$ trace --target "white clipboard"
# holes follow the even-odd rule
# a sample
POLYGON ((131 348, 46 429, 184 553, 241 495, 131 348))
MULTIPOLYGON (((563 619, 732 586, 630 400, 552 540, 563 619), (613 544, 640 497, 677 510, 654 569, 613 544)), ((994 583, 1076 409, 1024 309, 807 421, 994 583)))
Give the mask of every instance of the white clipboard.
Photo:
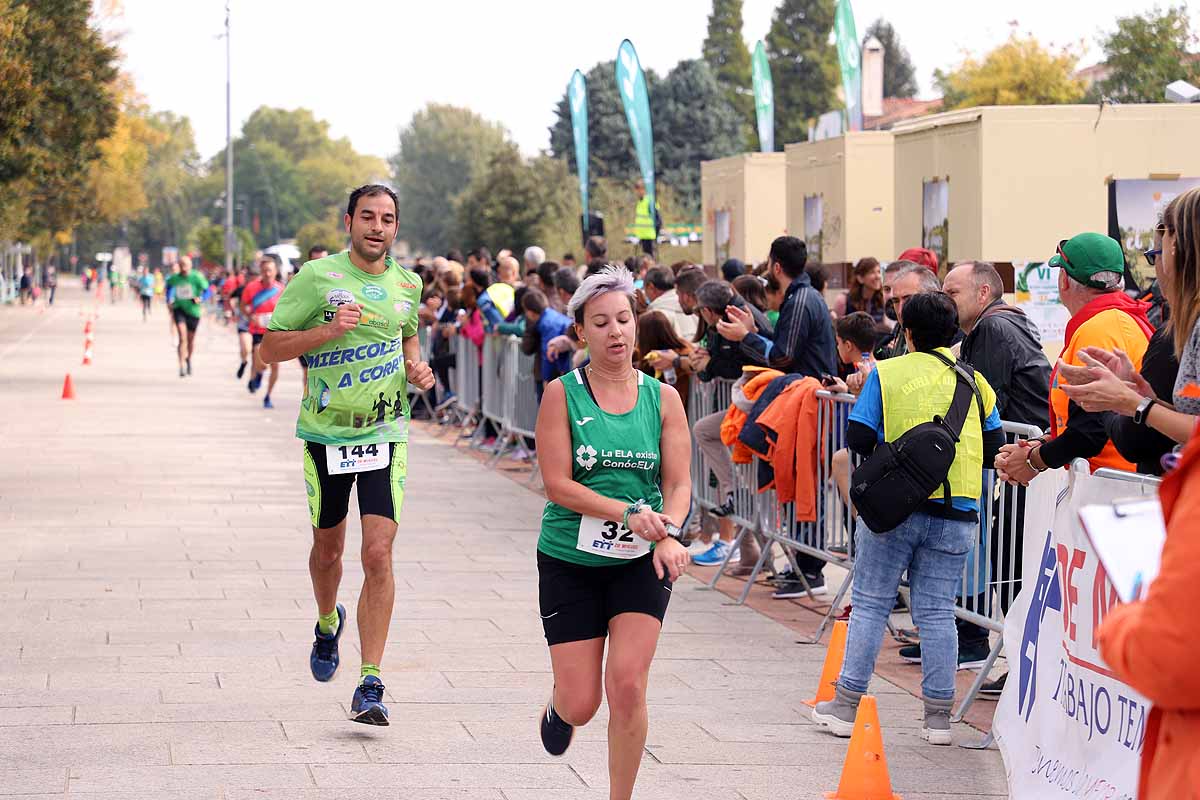
POLYGON ((1104 567, 1111 583, 1124 604, 1140 599, 1159 572, 1162 551, 1166 534, 1161 505, 1156 497, 1085 506, 1079 510, 1080 522, 1094 551, 1104 567))

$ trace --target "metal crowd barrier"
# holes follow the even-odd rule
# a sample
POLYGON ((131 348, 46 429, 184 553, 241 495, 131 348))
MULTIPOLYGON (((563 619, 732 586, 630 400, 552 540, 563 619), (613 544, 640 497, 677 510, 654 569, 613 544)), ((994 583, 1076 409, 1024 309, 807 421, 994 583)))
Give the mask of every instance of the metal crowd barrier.
POLYGON ((466 336, 458 335, 454 337, 454 349, 456 357, 454 386, 455 400, 454 406, 461 418, 461 425, 464 429, 476 420, 481 410, 481 393, 479 364, 479 351, 475 344, 466 336))

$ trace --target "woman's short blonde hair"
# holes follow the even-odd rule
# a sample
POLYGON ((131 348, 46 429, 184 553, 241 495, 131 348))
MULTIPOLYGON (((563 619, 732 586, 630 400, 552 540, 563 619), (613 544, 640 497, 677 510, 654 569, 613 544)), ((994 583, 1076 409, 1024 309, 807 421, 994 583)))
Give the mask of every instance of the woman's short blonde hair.
POLYGON ((632 273, 622 265, 611 264, 585 278, 573 294, 567 306, 568 315, 578 324, 582 324, 585 304, 598 296, 612 292, 624 293, 629 299, 633 311, 635 302, 635 288, 632 273))

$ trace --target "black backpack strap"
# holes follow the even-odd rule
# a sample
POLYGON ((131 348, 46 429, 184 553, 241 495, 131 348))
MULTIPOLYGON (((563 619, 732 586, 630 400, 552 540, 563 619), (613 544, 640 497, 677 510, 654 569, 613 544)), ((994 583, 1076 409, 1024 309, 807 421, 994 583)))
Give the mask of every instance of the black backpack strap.
POLYGON ((971 395, 973 394, 978 408, 981 427, 986 417, 981 393, 974 379, 974 371, 970 366, 958 361, 953 361, 935 351, 928 352, 955 371, 958 379, 953 399, 943 421, 957 440, 960 435, 969 411, 971 395))

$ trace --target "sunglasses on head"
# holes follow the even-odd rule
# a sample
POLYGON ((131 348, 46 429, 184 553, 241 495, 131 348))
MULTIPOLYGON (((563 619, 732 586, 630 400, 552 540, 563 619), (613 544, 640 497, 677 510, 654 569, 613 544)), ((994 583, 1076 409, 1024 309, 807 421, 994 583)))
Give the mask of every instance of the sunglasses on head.
POLYGON ((1066 265, 1071 266, 1071 262, 1064 252, 1064 247, 1068 242, 1070 240, 1065 239, 1060 241, 1057 247, 1057 254, 1066 265))

